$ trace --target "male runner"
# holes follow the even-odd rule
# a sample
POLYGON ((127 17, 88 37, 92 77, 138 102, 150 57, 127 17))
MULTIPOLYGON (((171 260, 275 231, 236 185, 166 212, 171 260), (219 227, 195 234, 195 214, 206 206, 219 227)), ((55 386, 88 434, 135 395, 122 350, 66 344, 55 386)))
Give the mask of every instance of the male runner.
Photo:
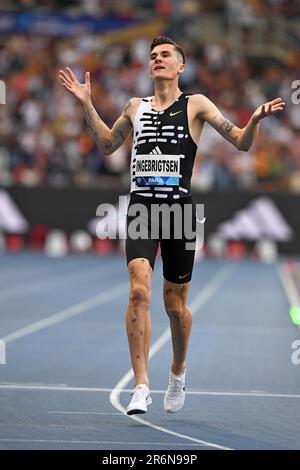
MULTIPOLYGON (((133 143, 131 165, 131 197, 129 208, 135 203, 142 203, 150 210, 152 204, 170 203, 192 204, 190 183, 196 150, 204 123, 208 122, 226 139, 240 150, 247 151, 251 146, 257 134, 260 120, 277 112, 283 110, 285 104, 280 97, 257 108, 244 128, 239 128, 226 119, 215 105, 205 96, 200 94, 188 95, 181 92, 178 81, 185 68, 185 52, 171 39, 165 36, 160 36, 152 40, 149 67, 154 86, 154 96, 145 98, 132 98, 126 105, 121 115, 110 130, 100 118, 91 102, 91 88, 89 71, 85 75, 85 83, 80 84, 71 69, 60 70, 59 77, 64 87, 76 97, 81 104, 86 121, 97 144, 104 153, 110 154, 123 144, 129 135, 133 134, 133 143)), ((128 237, 126 241, 126 251, 130 282, 130 292, 126 320, 126 324, 132 365, 135 377, 135 387, 127 410, 128 414, 145 413, 151 401, 147 371, 151 331, 151 323, 149 310, 151 293, 151 278, 158 245, 160 243, 163 264, 164 284, 164 302, 166 311, 169 317, 172 338, 173 354, 168 388, 164 398, 164 407, 167 412, 176 412, 183 406, 185 398, 185 376, 187 351, 192 322, 191 313, 187 306, 187 299, 194 261, 194 250, 186 250, 186 241, 184 237, 180 240, 171 237, 169 240, 161 239, 161 233, 156 239, 132 239, 128 237)), ((193 227, 195 227, 195 211, 193 211, 193 227)), ((148 230, 152 221, 148 220, 146 225, 148 230)), ((128 215, 127 224, 132 219, 128 215)))

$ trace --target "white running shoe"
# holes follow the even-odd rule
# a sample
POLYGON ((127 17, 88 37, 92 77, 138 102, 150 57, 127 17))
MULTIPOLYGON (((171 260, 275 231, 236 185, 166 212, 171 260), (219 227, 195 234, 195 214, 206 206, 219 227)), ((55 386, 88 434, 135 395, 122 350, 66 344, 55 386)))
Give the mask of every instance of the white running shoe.
POLYGON ((147 406, 149 406, 152 402, 148 386, 144 384, 141 384, 136 386, 132 394, 132 397, 130 402, 127 408, 127 414, 129 415, 138 414, 142 414, 147 412, 147 406))
POLYGON ((186 372, 179 376, 175 375, 170 371, 169 381, 169 385, 164 398, 164 408, 166 412, 173 413, 179 411, 182 407, 184 403, 185 399, 185 378, 186 372))

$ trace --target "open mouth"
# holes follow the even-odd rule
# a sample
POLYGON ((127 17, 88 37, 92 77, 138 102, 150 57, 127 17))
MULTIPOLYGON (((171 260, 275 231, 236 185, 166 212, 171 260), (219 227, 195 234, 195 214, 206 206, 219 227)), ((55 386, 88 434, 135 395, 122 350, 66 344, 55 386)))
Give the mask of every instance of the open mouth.
POLYGON ((157 70, 164 69, 164 67, 162 66, 157 66, 153 69, 156 71, 157 70))

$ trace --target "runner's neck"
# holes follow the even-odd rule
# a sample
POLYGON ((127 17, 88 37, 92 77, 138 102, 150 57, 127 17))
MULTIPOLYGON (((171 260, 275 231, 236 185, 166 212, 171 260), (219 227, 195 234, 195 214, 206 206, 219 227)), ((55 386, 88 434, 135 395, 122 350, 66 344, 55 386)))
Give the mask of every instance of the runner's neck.
POLYGON ((174 87, 164 84, 164 86, 162 87, 155 86, 155 93, 151 101, 151 107, 157 111, 162 111, 166 109, 172 105, 179 97, 182 93, 182 91, 177 87, 179 86, 174 87))

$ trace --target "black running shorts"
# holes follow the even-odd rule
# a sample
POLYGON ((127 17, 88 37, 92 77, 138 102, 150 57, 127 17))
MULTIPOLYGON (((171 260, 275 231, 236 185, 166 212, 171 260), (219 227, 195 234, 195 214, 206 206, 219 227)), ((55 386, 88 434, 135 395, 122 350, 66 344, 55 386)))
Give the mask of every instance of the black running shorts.
POLYGON ((143 258, 148 259, 153 270, 158 248, 160 244, 163 266, 163 275, 166 280, 175 283, 182 284, 191 281, 194 262, 196 235, 196 207, 191 197, 186 197, 171 201, 155 200, 151 197, 151 201, 146 197, 132 193, 129 202, 126 224, 127 233, 126 244, 126 250, 127 264, 134 259, 139 258, 143 258), (142 211, 137 210, 136 204, 142 205, 142 211))

